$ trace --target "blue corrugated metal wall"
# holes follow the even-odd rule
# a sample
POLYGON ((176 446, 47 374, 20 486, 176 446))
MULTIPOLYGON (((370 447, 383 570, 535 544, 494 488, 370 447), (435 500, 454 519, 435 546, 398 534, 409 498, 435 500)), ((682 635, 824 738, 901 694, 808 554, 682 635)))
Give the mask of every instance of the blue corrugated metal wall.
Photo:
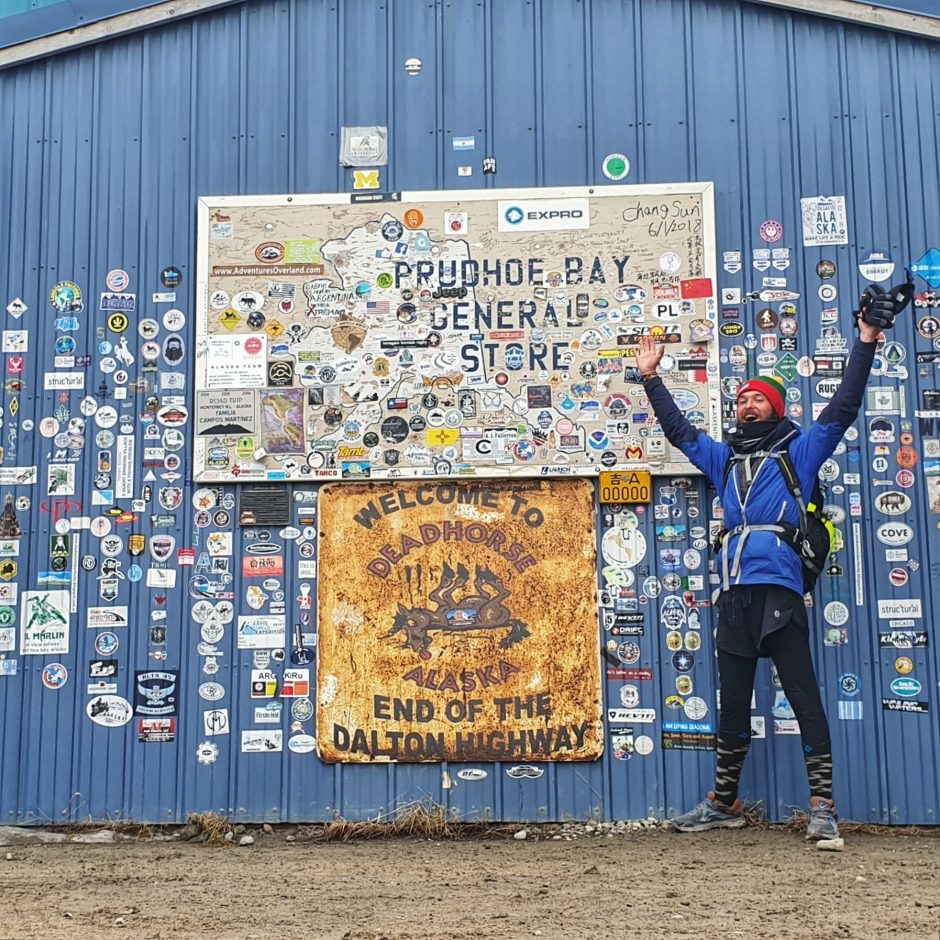
MULTIPOLYGON (((30 331, 21 385, 6 354, 2 468, 38 466, 38 484, 0 487, 32 504, 18 515, 25 531, 11 584, 28 592, 49 565, 49 540, 55 515, 93 515, 94 419, 76 453, 76 493, 60 503, 46 494, 46 466, 58 443, 38 433, 40 420, 59 411, 63 426, 106 377, 98 368, 105 315, 94 310, 108 270, 124 268, 142 309, 162 311, 149 301, 167 265, 182 269, 176 302, 193 325, 194 208, 197 195, 346 191, 352 180, 337 160, 340 125, 387 124, 391 145, 384 187, 397 190, 605 183, 600 164, 608 152, 625 152, 633 165, 628 182, 715 181, 718 250, 743 252, 743 271, 720 276, 721 286, 753 290, 761 279, 749 262, 764 219, 782 221, 792 263, 784 275, 799 300, 798 356, 813 353, 822 309, 814 266, 823 257, 837 262, 841 332, 850 334, 850 304, 863 282, 855 264, 873 248, 886 248, 901 268, 940 242, 937 120, 940 85, 937 44, 738 2, 702 3, 691 0, 514 0, 401 2, 286 0, 243 4, 0 73, 0 108, 6 133, 0 148, 0 300, 23 299, 30 311, 4 328, 30 331), (54 370, 52 285, 66 279, 85 291, 74 355, 89 355, 84 391, 43 391, 43 375, 54 370), (800 196, 846 195, 850 230, 848 246, 803 249, 800 234, 800 196), (495 177, 458 177, 452 135, 471 135, 499 164, 495 177), (402 63, 420 57, 421 75, 407 76, 402 63)), ((440 765, 326 766, 308 754, 239 754, 237 734, 215 738, 222 754, 208 767, 195 759, 202 735, 198 630, 191 621, 186 568, 172 591, 123 580, 116 603, 129 605, 132 623, 146 624, 152 611, 167 610, 166 661, 154 661, 146 627, 128 629, 118 652, 120 694, 132 698, 133 671, 160 668, 181 670, 178 728, 173 744, 138 743, 135 724, 105 729, 86 718, 87 661, 96 655, 82 614, 100 601, 96 572, 79 572, 69 654, 55 657, 2 654, 18 671, 0 679, 0 818, 13 823, 96 818, 177 821, 190 811, 211 809, 243 819, 365 818, 408 801, 430 797, 464 815, 509 819, 660 816, 696 801, 711 781, 713 758, 709 751, 663 750, 659 742, 676 676, 652 598, 641 647, 641 705, 658 710, 655 723, 633 727, 656 741, 652 754, 585 764, 551 765, 540 779, 511 780, 495 764, 486 780, 443 789, 440 765), (41 669, 54 658, 67 665, 71 678, 59 692, 43 687, 41 669)), ((904 348, 910 378, 871 381, 906 389, 906 416, 893 418, 896 440, 886 448, 893 480, 901 433, 911 433, 916 458, 907 585, 893 588, 876 527, 891 518, 876 511, 879 478, 866 418, 838 461, 845 521, 844 575, 823 579, 814 614, 819 670, 834 734, 837 799, 843 816, 874 821, 935 823, 940 806, 936 644, 911 650, 879 649, 878 599, 921 598, 924 630, 932 635, 939 516, 928 511, 923 442, 938 438, 935 419, 914 417, 938 379, 930 344, 907 315, 895 333, 904 348), (910 656, 928 714, 884 711, 901 654, 910 656), (848 645, 825 646, 820 608, 836 599, 849 608, 848 645), (862 560, 863 596, 854 596, 855 556, 862 560)), ((754 742, 743 789, 779 819, 807 797, 798 737, 773 734, 773 689, 766 669, 760 675, 755 713, 767 721, 767 738, 754 742)), ((235 730, 249 725, 252 707, 246 688, 252 660, 228 639, 219 665, 235 730)), ((710 608, 701 609, 704 646, 691 677, 714 717, 710 608)), ((174 529, 179 545, 200 545, 187 484, 174 529)), ((697 480, 674 506, 682 512, 692 492, 707 518, 712 497, 697 480)), ((619 705, 621 663, 607 661, 609 705, 619 705)), ((72 555, 99 554, 96 538, 80 528, 72 555)), ((133 426, 139 496, 144 427, 133 426)), ((809 416, 814 383, 795 378, 809 416)), ((650 513, 640 520, 650 545, 657 545, 650 513)), ((754 305, 743 305, 740 320, 753 332, 754 305)), ((142 410, 132 391, 130 408, 109 400, 131 417, 142 410)))

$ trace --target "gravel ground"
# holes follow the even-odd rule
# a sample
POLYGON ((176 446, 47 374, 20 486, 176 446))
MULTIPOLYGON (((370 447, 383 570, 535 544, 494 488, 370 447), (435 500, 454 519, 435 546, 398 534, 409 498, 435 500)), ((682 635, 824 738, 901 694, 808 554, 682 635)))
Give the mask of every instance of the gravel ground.
POLYGON ((3 899, 0 940, 78 938, 86 940, 121 937, 123 930, 141 940, 224 938, 230 940, 456 940, 460 938, 629 938, 633 940, 726 940, 764 938, 775 940, 938 940, 940 936, 940 840, 932 829, 917 834, 848 832, 842 853, 820 852, 793 830, 752 828, 687 835, 666 832, 659 824, 614 823, 502 828, 457 839, 394 838, 330 842, 317 841, 315 827, 238 827, 229 842, 215 847, 184 839, 193 831, 157 832, 144 839, 106 830, 66 834, 0 827, 0 882, 3 899))

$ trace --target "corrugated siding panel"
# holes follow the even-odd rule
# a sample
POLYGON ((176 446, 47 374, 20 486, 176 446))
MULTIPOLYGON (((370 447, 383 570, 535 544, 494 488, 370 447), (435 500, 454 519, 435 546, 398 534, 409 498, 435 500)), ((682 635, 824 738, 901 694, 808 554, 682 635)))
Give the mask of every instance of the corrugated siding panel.
MULTIPOLYGON (((604 184, 600 163, 609 152, 624 152, 632 162, 631 183, 715 180, 718 248, 743 250, 746 273, 721 282, 750 289, 760 282, 749 261, 763 219, 780 219, 792 252, 788 283, 801 293, 799 355, 811 352, 816 333, 815 263, 824 256, 838 261, 842 330, 861 282, 853 264, 872 247, 888 247, 901 265, 938 243, 938 48, 934 44, 745 3, 678 0, 346 2, 286 0, 246 3, 0 73, 0 112, 8 132, 0 149, 0 300, 24 297, 31 334, 20 420, 51 414, 58 401, 40 385, 51 358, 48 291, 58 279, 75 280, 87 295, 77 347, 92 355, 85 386, 91 395, 104 376, 97 368, 96 299, 107 271, 120 265, 130 273, 143 310, 167 264, 181 268, 180 306, 190 315, 194 305, 194 204, 198 195, 346 191, 353 176, 337 163, 340 125, 388 124, 390 165, 381 171, 385 190, 604 184), (830 250, 801 248, 799 196, 846 194, 853 244, 830 250), (454 151, 453 137, 473 135, 475 151, 454 151), (482 176, 481 157, 497 158, 498 175, 482 176), (422 61, 421 74, 409 77, 402 66, 412 56, 422 61)), ((122 640, 122 688, 130 688, 133 670, 153 666, 145 626, 162 592, 170 623, 167 664, 183 669, 178 739, 171 745, 137 744, 133 724, 112 732, 90 723, 84 713, 89 642, 80 612, 99 601, 93 575, 81 577, 66 688, 51 694, 38 680, 45 657, 19 657, 19 675, 0 679, 0 817, 12 823, 114 818, 166 822, 206 808, 244 819, 301 820, 372 817, 429 797, 463 816, 508 819, 663 816, 697 801, 712 780, 712 753, 661 750, 658 734, 676 678, 653 599, 649 601, 640 663, 654 678, 641 684, 641 705, 658 708, 657 722, 634 727, 658 741, 652 755, 590 764, 549 765, 540 779, 512 779, 495 764, 484 781, 444 789, 440 765, 328 766, 311 757, 238 754, 237 730, 252 725, 253 703, 245 693, 252 659, 226 633, 220 665, 235 732, 211 768, 194 760, 202 735, 198 631, 190 621, 184 568, 176 591, 158 592, 134 585, 126 592, 134 628, 122 640)), ((878 649, 878 598, 921 597, 932 633, 940 539, 918 466, 910 557, 921 563, 905 588, 891 588, 876 526, 883 521, 864 418, 858 448, 839 457, 844 472, 859 472, 862 515, 846 517, 843 577, 823 579, 813 614, 818 669, 833 732, 838 803, 844 816, 875 821, 936 823, 940 809, 940 751, 936 731, 937 645, 909 651, 931 708, 929 715, 894 714, 880 708, 895 676, 894 653, 878 649), (851 612, 849 645, 825 647, 821 610, 831 599, 845 602, 851 612), (840 679, 850 672, 862 682, 863 720, 839 721, 840 679), (863 605, 855 604, 853 558, 863 558, 863 605)), ((805 801, 806 787, 798 737, 771 734, 753 744, 743 788, 779 819, 805 801)), ((906 314, 895 333, 908 350, 907 410, 921 463, 923 437, 938 437, 937 421, 912 418, 924 390, 936 387, 936 367, 913 363, 913 351, 928 349, 906 314)), ((3 489, 34 498, 20 560, 20 591, 47 565, 51 514, 38 508, 41 485, 3 489)), ((703 646, 693 680, 715 719, 711 609, 701 609, 703 646)), ((21 430, 15 464, 44 466, 51 442, 21 430)), ((766 663, 758 671, 757 710, 772 730, 773 689, 766 663)), ((75 500, 89 500, 95 461, 81 460, 75 500)), ((651 549, 650 573, 662 576, 651 512, 640 520, 651 549)), ((191 543, 188 484, 177 536, 181 545, 191 543)), ((712 495, 695 481, 704 522, 712 495)), ((605 694, 616 707, 622 681, 610 679, 605 694)), ((813 382, 796 379, 809 412, 813 382)), ((135 428, 138 462, 145 441, 135 428)), ((3 393, 7 424, 12 392, 3 393)))

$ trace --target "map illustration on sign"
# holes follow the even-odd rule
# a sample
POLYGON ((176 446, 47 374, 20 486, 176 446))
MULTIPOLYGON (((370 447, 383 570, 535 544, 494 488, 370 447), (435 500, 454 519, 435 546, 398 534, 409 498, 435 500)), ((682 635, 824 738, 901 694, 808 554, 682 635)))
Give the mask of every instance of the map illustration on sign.
POLYGON ((645 469, 689 473, 689 463, 667 443, 653 416, 633 363, 640 336, 653 335, 668 347, 661 372, 691 423, 720 434, 720 390, 718 386, 713 191, 710 183, 649 186, 410 193, 366 197, 343 194, 296 197, 205 197, 200 202, 194 478, 202 481, 593 475, 602 470, 645 469))

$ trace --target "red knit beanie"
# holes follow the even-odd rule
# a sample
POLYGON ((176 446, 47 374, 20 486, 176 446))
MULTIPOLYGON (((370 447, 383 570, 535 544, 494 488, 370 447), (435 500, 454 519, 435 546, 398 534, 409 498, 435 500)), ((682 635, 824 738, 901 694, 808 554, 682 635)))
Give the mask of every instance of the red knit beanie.
POLYGON ((737 398, 747 392, 757 392, 763 395, 770 402, 777 417, 781 420, 785 414, 785 387, 782 380, 774 376, 758 376, 749 379, 740 386, 737 391, 737 398))

